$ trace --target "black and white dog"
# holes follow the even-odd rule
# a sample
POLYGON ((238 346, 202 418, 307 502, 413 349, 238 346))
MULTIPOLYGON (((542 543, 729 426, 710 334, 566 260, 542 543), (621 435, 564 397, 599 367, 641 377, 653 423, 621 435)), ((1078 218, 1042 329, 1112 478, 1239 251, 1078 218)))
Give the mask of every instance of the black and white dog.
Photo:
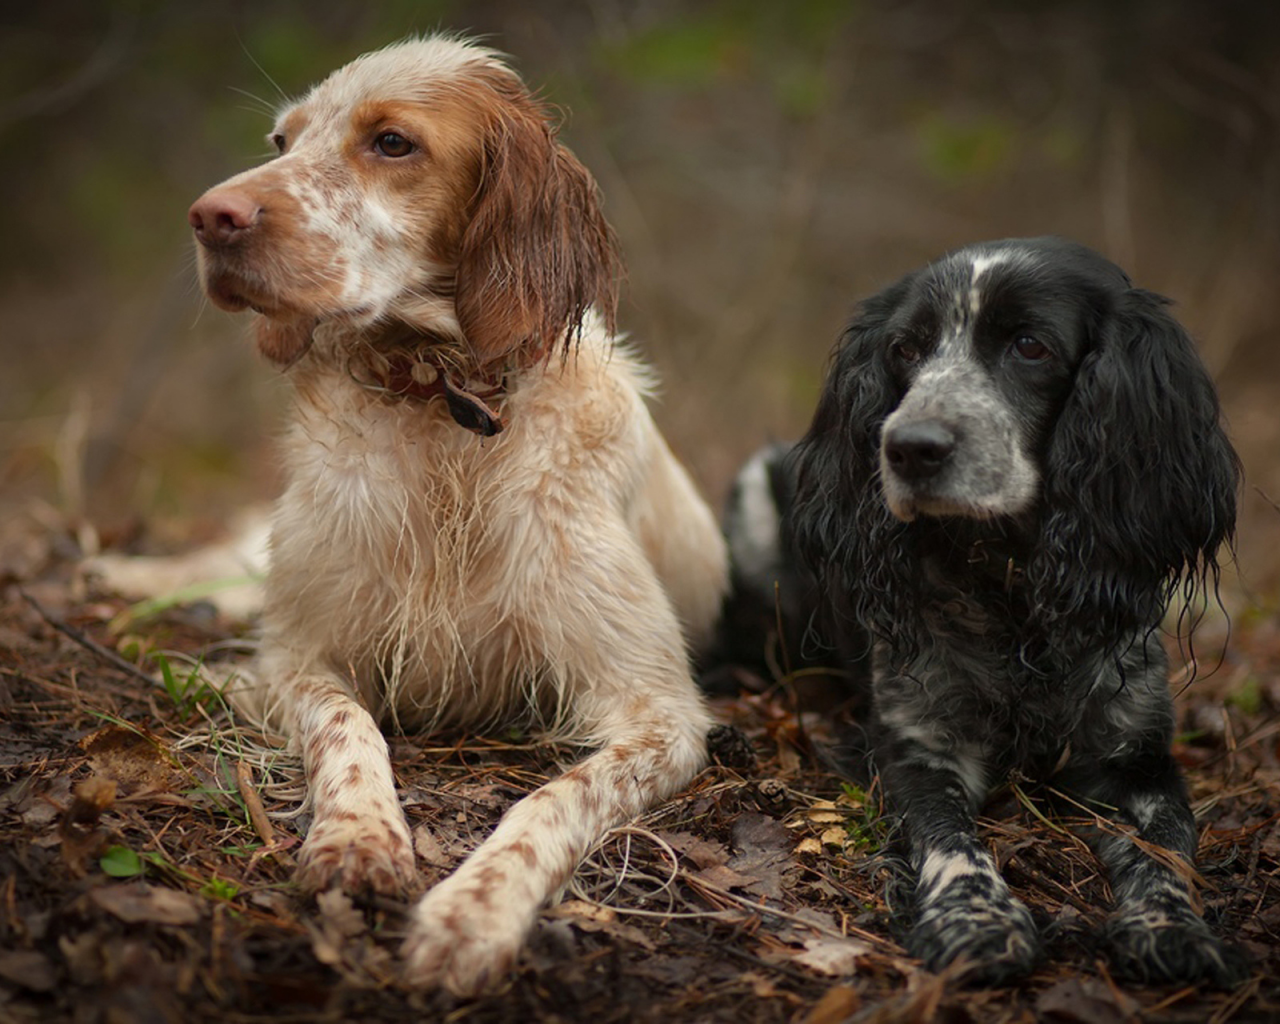
MULTIPOLYGON (((1132 980, 1237 983, 1247 971, 1242 956, 1216 939, 1194 908, 1188 879, 1198 836, 1171 747, 1173 720, 1160 623, 1174 596, 1200 600, 1217 586, 1219 552, 1232 538, 1240 463, 1219 424, 1219 402, 1192 343, 1158 296, 1133 287, 1124 271, 1079 244, 1043 237, 974 245, 945 256, 865 302, 840 341, 811 429, 783 464, 795 483, 791 506, 781 516, 781 545, 812 578, 815 619, 846 658, 869 643, 873 662, 869 730, 887 798, 902 820, 916 878, 911 952, 936 971, 952 964, 969 980, 992 983, 1028 972, 1041 946, 1031 915, 1011 894, 975 829, 974 813, 1010 773, 1047 781, 1068 812, 1089 821, 1088 837, 1108 870, 1117 906, 1104 936, 1114 969, 1132 980)), ((753 564, 771 564, 739 518, 732 546, 753 548, 753 564)), ((750 470, 756 479, 776 479, 779 452, 773 451, 772 471, 750 470)), ((759 503, 744 478, 736 500, 759 503)))

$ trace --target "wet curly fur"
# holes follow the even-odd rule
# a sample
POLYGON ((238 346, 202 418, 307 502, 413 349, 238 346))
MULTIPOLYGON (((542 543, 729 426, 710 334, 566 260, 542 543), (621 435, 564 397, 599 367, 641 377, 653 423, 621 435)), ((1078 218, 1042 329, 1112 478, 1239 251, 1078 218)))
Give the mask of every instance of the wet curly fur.
POLYGON ((810 590, 812 623, 847 660, 870 652, 873 666, 866 730, 888 799, 902 822, 916 881, 909 949, 935 971, 951 966, 972 981, 994 983, 1029 972, 1041 954, 1036 925, 1008 888, 976 832, 974 814, 1011 772, 1046 781, 1070 815, 1097 815, 1084 831, 1109 873, 1117 907, 1103 933, 1115 969, 1138 982, 1192 981, 1232 986, 1246 974, 1242 957, 1215 938, 1194 910, 1186 878, 1130 840, 1165 848, 1190 866, 1196 847, 1195 822, 1170 748, 1174 721, 1159 623, 1179 594, 1193 608, 1217 588, 1219 552, 1230 548, 1239 462, 1220 426, 1218 400, 1192 342, 1157 295, 1135 288, 1121 269, 1082 246, 1054 238, 983 243, 949 254, 866 301, 840 341, 810 431, 792 452, 768 456, 794 479, 794 501, 783 513, 780 546, 816 584, 810 590))

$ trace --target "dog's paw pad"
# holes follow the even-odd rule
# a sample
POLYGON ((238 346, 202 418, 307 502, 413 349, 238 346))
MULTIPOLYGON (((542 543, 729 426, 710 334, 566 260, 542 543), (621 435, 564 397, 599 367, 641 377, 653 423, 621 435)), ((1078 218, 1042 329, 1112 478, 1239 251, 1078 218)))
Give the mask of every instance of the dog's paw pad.
POLYGON ((1200 982, 1227 989, 1237 986, 1249 976, 1249 962, 1244 952, 1219 940, 1200 917, 1185 907, 1163 907, 1154 905, 1125 909, 1107 921, 1104 932, 1109 960, 1115 973, 1124 979, 1144 984, 1200 982))
POLYGON ((1037 929, 1027 909, 1011 897, 987 899, 944 899, 933 902, 923 910, 908 940, 908 950, 935 972, 954 966, 960 979, 969 984, 996 985, 1028 974, 1040 959, 1041 947, 1037 929))
POLYGON ((337 885, 350 894, 369 889, 382 894, 395 896, 411 894, 419 886, 408 828, 402 822, 356 818, 352 820, 318 820, 312 826, 299 852, 298 882, 307 891, 318 891, 337 885))

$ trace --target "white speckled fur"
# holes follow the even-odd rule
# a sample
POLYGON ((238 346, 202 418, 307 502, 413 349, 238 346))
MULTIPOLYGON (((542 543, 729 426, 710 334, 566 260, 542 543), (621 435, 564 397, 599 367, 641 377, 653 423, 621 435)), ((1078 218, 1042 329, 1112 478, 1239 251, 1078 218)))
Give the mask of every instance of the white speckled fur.
POLYGON ((982 308, 981 278, 992 266, 1028 259, 1024 254, 998 252, 967 257, 968 291, 957 291, 950 317, 940 334, 936 351, 927 358, 908 391, 884 425, 884 437, 900 426, 923 421, 946 422, 963 439, 946 472, 925 491, 912 486, 890 470, 885 453, 881 452, 881 474, 886 502, 895 516, 908 522, 922 515, 1006 516, 1024 512, 1035 500, 1040 484, 1039 472, 1025 444, 1016 413, 981 366, 974 350, 974 324, 982 308))
POLYGON ((726 558, 716 521, 656 429, 645 404, 650 375, 591 315, 569 354, 504 364, 504 394, 492 399, 507 428, 483 440, 453 421, 442 398, 396 400, 355 380, 351 354, 374 352, 388 320, 465 347, 454 304, 454 269, 428 253, 456 251, 479 175, 488 167, 470 110, 500 107, 520 84, 489 50, 438 36, 395 46, 342 67, 280 116, 284 155, 205 194, 260 197, 255 250, 205 246, 203 272, 229 309, 251 305, 291 326, 276 362, 288 365, 296 397, 282 449, 288 484, 274 511, 260 653, 233 695, 239 706, 287 738, 303 755, 315 817, 299 857, 303 885, 406 891, 416 887, 414 856, 380 726, 471 728, 519 721, 600 750, 512 808, 491 838, 416 907, 404 950, 409 981, 472 994, 511 968, 540 906, 561 887, 598 836, 684 786, 704 762, 708 714, 690 674, 686 647, 708 638, 726 583, 726 558), (371 158, 358 111, 370 101, 426 105, 405 115, 426 136, 425 183, 405 185, 404 166, 371 158), (410 210, 395 206, 408 189, 416 189, 410 210), (400 174, 398 193, 379 176, 400 174))

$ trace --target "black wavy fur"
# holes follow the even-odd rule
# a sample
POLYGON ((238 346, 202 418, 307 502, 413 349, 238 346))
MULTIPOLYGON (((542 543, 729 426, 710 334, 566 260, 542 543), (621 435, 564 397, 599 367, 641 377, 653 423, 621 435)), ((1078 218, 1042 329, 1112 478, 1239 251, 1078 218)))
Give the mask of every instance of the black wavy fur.
MULTIPOLYGON (((868 730, 888 800, 902 821, 917 879, 910 949, 935 970, 955 964, 972 981, 994 983, 1027 972, 1041 955, 1032 919, 1011 894, 977 835, 973 817, 986 795, 1013 771, 1049 781, 1074 816, 1082 805, 1191 861, 1197 834, 1171 749, 1173 716, 1159 626, 1176 598, 1194 611, 1216 595, 1220 558, 1231 549, 1240 466, 1222 427, 1216 394, 1191 340, 1157 295, 1134 287, 1122 270, 1082 245, 1044 238, 985 243, 949 254, 864 302, 839 342, 811 428, 786 462, 796 486, 780 544, 814 580, 806 613, 837 650, 875 649, 868 730), (926 426, 949 440, 942 471, 927 481, 884 479, 898 471, 884 436, 890 428, 926 426), (901 519, 887 504, 888 483, 925 496, 901 519), (967 468, 987 489, 937 483, 967 468), (1033 480, 1030 499, 1014 484, 1033 480)), ((1118 907, 1105 932, 1116 971, 1138 982, 1201 980, 1230 987, 1248 972, 1241 954, 1217 940, 1195 912, 1183 878, 1107 826, 1085 830, 1109 872, 1118 907)))

